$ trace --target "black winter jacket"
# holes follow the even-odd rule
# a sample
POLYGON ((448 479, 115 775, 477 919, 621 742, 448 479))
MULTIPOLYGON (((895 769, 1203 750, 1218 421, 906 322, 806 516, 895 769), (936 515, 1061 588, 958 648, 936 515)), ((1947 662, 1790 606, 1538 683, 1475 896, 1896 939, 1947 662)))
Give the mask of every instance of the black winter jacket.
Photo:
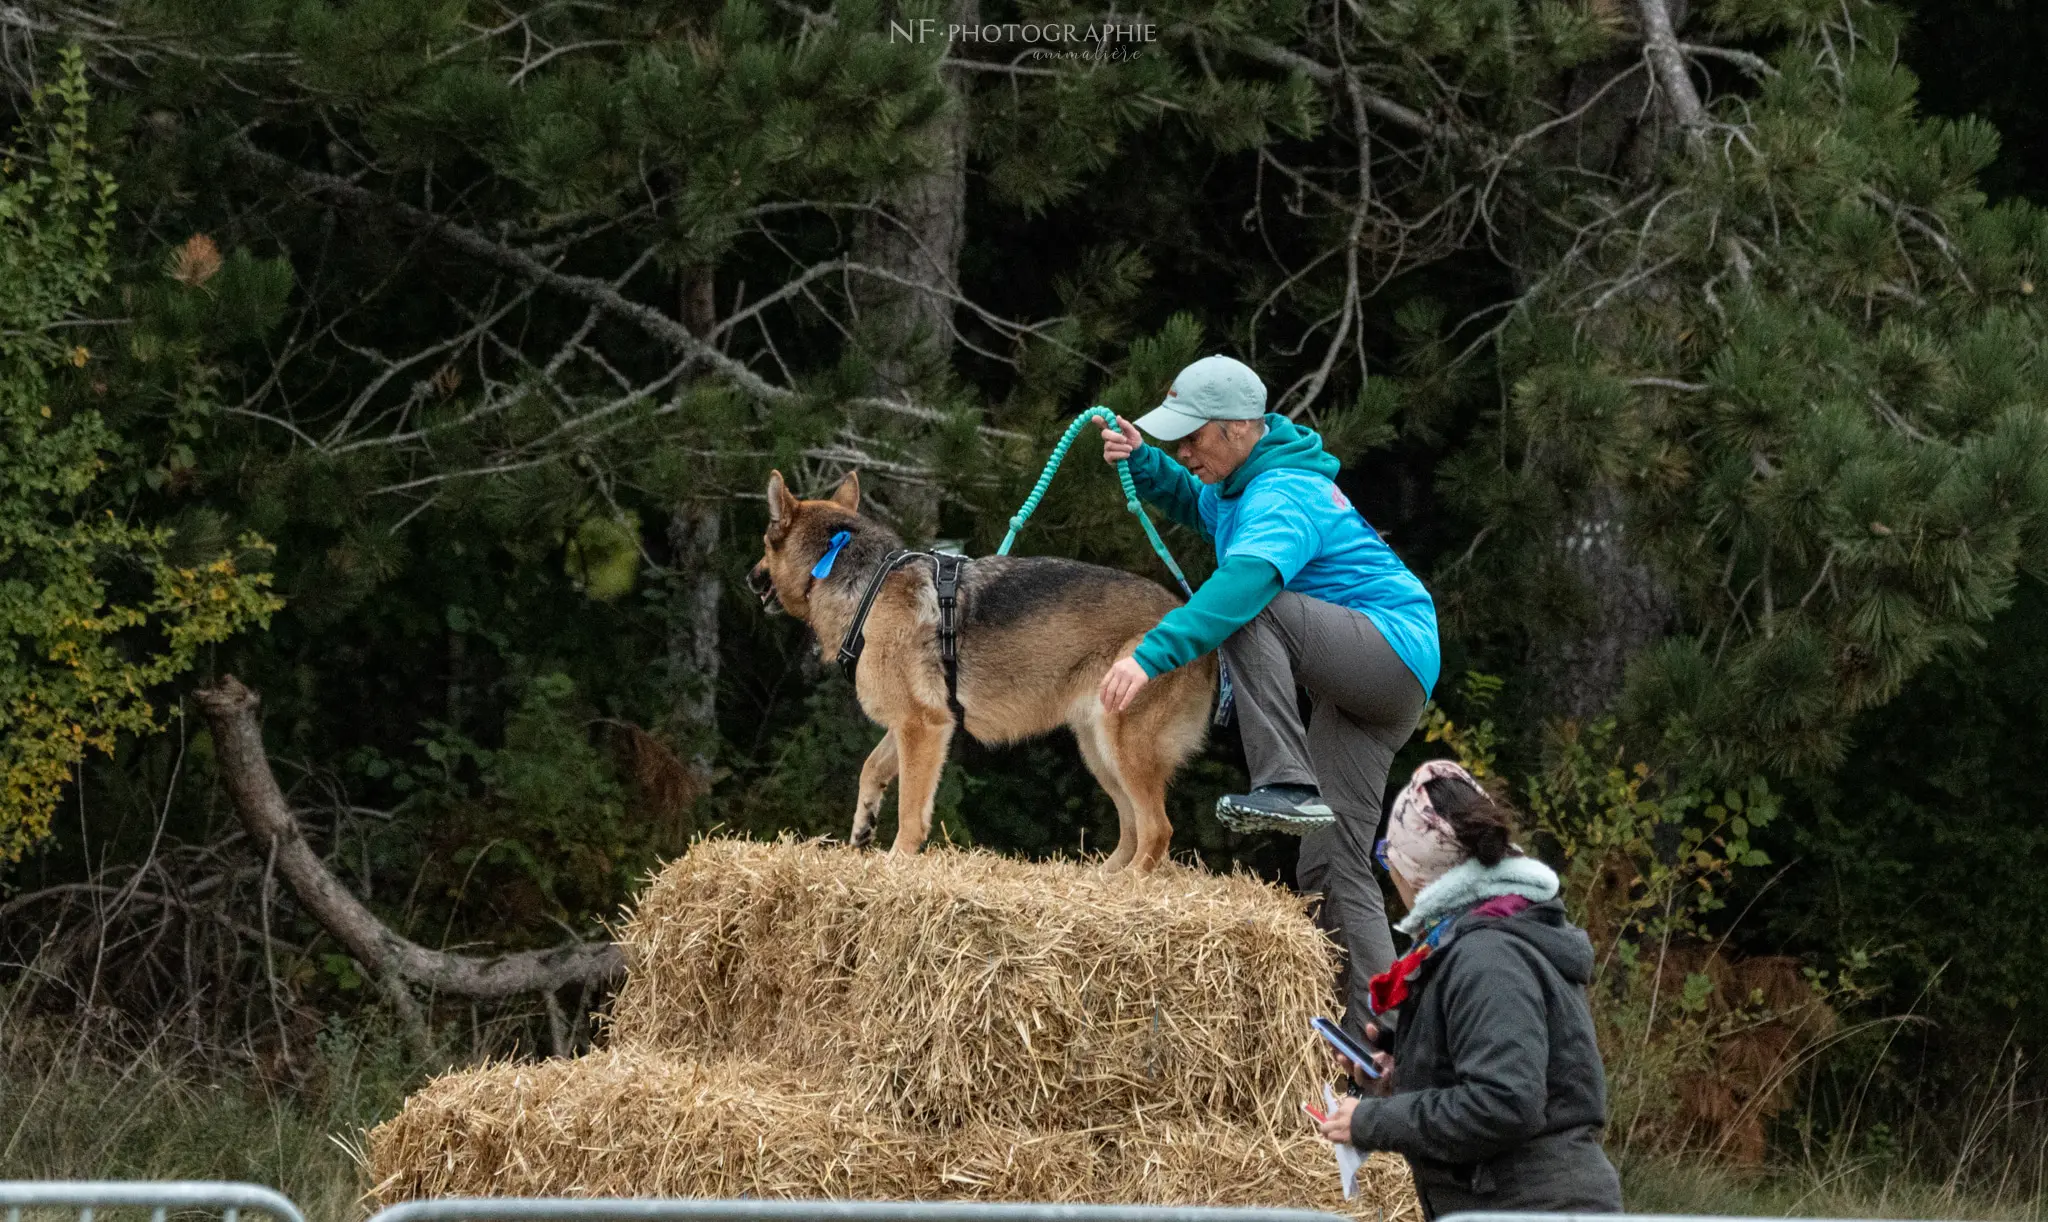
POLYGON ((1361 1149, 1393 1151, 1408 1157, 1428 1217, 1468 1210, 1612 1212, 1621 1210, 1619 1179, 1599 1144, 1606 1117, 1605 1080, 1585 991, 1593 966, 1593 950, 1584 932, 1568 923, 1561 902, 1550 900, 1504 918, 1461 916, 1409 979, 1409 996, 1397 1008, 1392 1045, 1395 1094, 1358 1100, 1351 1123, 1352 1144, 1361 1149))

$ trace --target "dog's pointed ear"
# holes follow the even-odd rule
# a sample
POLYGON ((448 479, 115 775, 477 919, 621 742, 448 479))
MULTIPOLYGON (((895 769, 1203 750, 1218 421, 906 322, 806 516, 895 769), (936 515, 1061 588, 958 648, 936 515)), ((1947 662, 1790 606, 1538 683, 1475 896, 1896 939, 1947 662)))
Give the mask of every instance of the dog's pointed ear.
POLYGON ((860 484, 857 470, 850 470, 828 499, 849 512, 858 513, 860 497, 860 484))
POLYGON ((790 492, 779 470, 772 470, 767 485, 767 501, 770 514, 770 527, 772 531, 786 531, 793 519, 799 502, 790 492))

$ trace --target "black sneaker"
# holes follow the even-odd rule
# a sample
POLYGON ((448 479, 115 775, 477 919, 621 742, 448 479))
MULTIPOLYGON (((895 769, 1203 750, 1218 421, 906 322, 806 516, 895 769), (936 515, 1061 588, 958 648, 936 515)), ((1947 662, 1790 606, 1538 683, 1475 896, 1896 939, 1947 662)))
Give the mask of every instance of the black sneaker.
POLYGON ((1297 834, 1304 834, 1334 822, 1334 812, 1322 801, 1317 788, 1298 785, 1269 785, 1259 787, 1247 795, 1227 795, 1217 801, 1216 812, 1218 819, 1226 826, 1237 831, 1281 830, 1297 834))

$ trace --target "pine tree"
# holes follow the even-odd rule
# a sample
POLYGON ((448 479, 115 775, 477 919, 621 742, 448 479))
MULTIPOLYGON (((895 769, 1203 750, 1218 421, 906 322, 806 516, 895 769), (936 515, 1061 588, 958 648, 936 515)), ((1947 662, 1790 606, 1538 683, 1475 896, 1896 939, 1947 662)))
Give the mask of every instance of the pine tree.
MULTIPOLYGON (((1079 6, 722 4, 492 7, 252 0, 233 6, 131 6, 95 64, 125 87, 123 180, 152 206, 120 231, 117 257, 154 277, 135 301, 136 341, 109 369, 108 417, 155 456, 138 496, 194 537, 252 529, 276 540, 289 609, 273 637, 233 655, 309 755, 332 762, 408 755, 430 721, 492 746, 541 678, 566 673, 597 724, 656 729, 701 792, 727 763, 738 791, 810 743, 855 738, 847 703, 801 698, 819 672, 796 640, 728 596, 760 524, 750 498, 770 465, 815 489, 861 467, 874 512, 906 529, 992 548, 1059 426, 1093 401, 1139 411, 1187 359, 1227 345, 1265 372, 1275 401, 1414 501, 1394 541, 1436 583, 1452 649, 1514 663, 1536 713, 1594 714, 1628 700, 1641 739, 1726 770, 1826 765, 1847 722, 1996 608, 2034 544, 2032 213, 1984 208, 1969 182, 1991 147, 1982 130, 1914 119, 1907 79, 1888 63, 1896 19, 1880 6, 1744 0, 1685 13, 1649 0, 1167 6, 1136 59, 1033 60, 1012 43, 920 41, 891 34, 914 17, 1083 25, 1101 15, 1079 6), (210 233, 230 252, 203 290, 158 270, 161 260, 210 233), (921 235, 916 199, 962 222, 927 267, 876 234, 921 235)), ((1023 544, 1158 572, 1098 463, 1075 462, 1023 544)), ((355 772, 368 805, 397 804, 381 778, 355 772)), ((1198 578, 1206 547, 1169 532, 1198 578)))
POLYGON ((1966 644, 2040 558, 2044 425, 2035 283, 2048 229, 2022 204, 1988 208, 1973 182, 1998 145, 1983 123, 1919 120, 1911 75, 1897 64, 1898 13, 1879 5, 1725 0, 1685 21, 1683 7, 1644 0, 1576 6, 1457 3, 1347 9, 1284 44, 1239 39, 1238 53, 1312 79, 1324 90, 1331 135, 1284 168, 1316 190, 1305 210, 1320 239, 1289 288, 1326 351, 1284 403, 1310 416, 1352 400, 1352 427, 1437 448, 1439 485, 1470 524, 1470 539, 1436 575, 1453 637, 1525 648, 1536 711, 1588 716, 1625 704, 1645 749, 1661 738, 1671 759, 1718 770, 1827 768, 1840 759, 1849 718, 1884 700, 1940 650, 1966 644), (1355 329, 1373 284, 1391 285, 1393 378, 1370 378, 1355 329), (1461 289, 1454 313, 1439 294, 1461 289))
MULTIPOLYGON (((918 539, 941 527, 927 510, 942 495, 948 532, 980 538, 997 503, 1006 517, 1065 417, 1105 393, 1130 411, 1194 353, 1195 333, 1181 326, 1129 386, 1115 381, 1143 268, 1113 248, 1079 251, 1049 320, 980 282, 1003 310, 954 303, 955 331, 933 358, 929 285, 875 253, 877 228, 924 240, 902 202, 945 174, 959 196, 967 169, 946 150, 966 138, 1001 208, 1025 212, 1076 198, 1126 139, 1176 124, 1203 146, 1236 152, 1276 129, 1307 135, 1302 90, 1190 77, 1167 57, 1012 72, 1004 50, 896 37, 914 13, 861 5, 536 7, 510 22, 457 5, 325 7, 259 3, 232 11, 131 10, 131 36, 164 50, 138 83, 135 188, 162 203, 131 239, 141 261, 195 233, 235 233, 238 250, 282 255, 296 272, 267 352, 237 337, 208 337, 232 407, 205 422, 210 444, 168 499, 277 538, 289 630, 240 664, 253 678, 314 673, 301 713, 334 753, 358 741, 357 708, 390 709, 378 750, 397 755, 430 717, 484 737, 519 703, 520 684, 559 665, 612 716, 659 731, 701 788, 713 778, 721 702, 732 738, 754 737, 742 692, 795 661, 731 634, 721 597, 754 543, 745 503, 771 465, 816 488, 860 467, 871 510, 918 539), (376 664, 336 663, 306 643, 335 631, 360 641, 376 664), (647 638, 662 640, 663 666, 645 665, 647 638), (447 676, 437 687, 390 676, 447 676)), ((1156 566, 1098 477, 1074 496, 1115 525, 1107 556, 1156 566)), ((163 405, 135 404, 132 428, 162 429, 163 405)), ((1054 511, 1033 547, 1072 540, 1054 511)), ((1243 15, 1221 7, 1188 18, 1225 26, 1243 15)), ((1095 15, 1078 9, 1050 15, 1085 27, 1095 15)))
POLYGON ((2048 249, 2048 223, 2024 204, 1987 208, 1973 180, 1996 152, 1996 134, 1980 122, 1929 122, 1914 116, 1912 78, 1896 61, 1897 15, 1876 6, 1807 16, 1789 6, 1724 4, 1711 13, 1726 35, 1784 37, 1752 94, 1708 109, 1684 98, 1679 76, 1660 80, 1683 133, 1651 188, 1633 199, 1595 190, 1555 201, 1563 232, 1582 234, 1517 304, 1499 345, 1508 388, 1495 431, 1460 460, 1456 486, 1496 532, 1488 546, 1517 553, 1514 585, 1540 588, 1592 541, 1556 535, 1598 488, 1620 494, 1611 525, 1670 595, 1675 633, 1631 664, 1627 707, 1639 726, 1662 728, 1675 757, 1722 770, 1828 768, 1840 760, 1850 717, 1889 698, 1940 650, 1977 643, 1976 629, 2007 603, 2017 572, 2039 569, 2048 491, 2048 415, 2035 280, 2048 249))

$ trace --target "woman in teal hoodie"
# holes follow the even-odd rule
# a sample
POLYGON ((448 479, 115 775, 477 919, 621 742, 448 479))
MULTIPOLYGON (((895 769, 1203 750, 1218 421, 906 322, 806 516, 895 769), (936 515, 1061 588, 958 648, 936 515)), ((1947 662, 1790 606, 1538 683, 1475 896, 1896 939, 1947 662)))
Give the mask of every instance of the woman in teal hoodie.
POLYGON ((1370 866, 1389 766, 1415 727, 1440 665, 1435 609, 1428 592, 1332 482, 1341 465, 1313 431, 1265 410, 1266 388, 1250 368, 1228 357, 1210 355, 1181 371, 1160 408, 1103 432, 1106 461, 1128 458, 1139 495, 1176 521, 1213 538, 1218 567, 1189 602, 1171 612, 1102 681, 1104 705, 1120 711, 1148 680, 1217 649, 1230 669, 1253 792, 1222 798, 1217 813, 1232 822, 1319 827, 1304 838, 1298 880, 1304 891, 1323 891, 1325 921, 1340 933, 1349 953, 1347 1025, 1361 1032, 1366 1015, 1365 982, 1391 964, 1394 955, 1381 892, 1370 866), (1144 433, 1177 444, 1178 461, 1144 441, 1144 433), (1312 710, 1305 726, 1297 704, 1296 687, 1308 690, 1312 710))

